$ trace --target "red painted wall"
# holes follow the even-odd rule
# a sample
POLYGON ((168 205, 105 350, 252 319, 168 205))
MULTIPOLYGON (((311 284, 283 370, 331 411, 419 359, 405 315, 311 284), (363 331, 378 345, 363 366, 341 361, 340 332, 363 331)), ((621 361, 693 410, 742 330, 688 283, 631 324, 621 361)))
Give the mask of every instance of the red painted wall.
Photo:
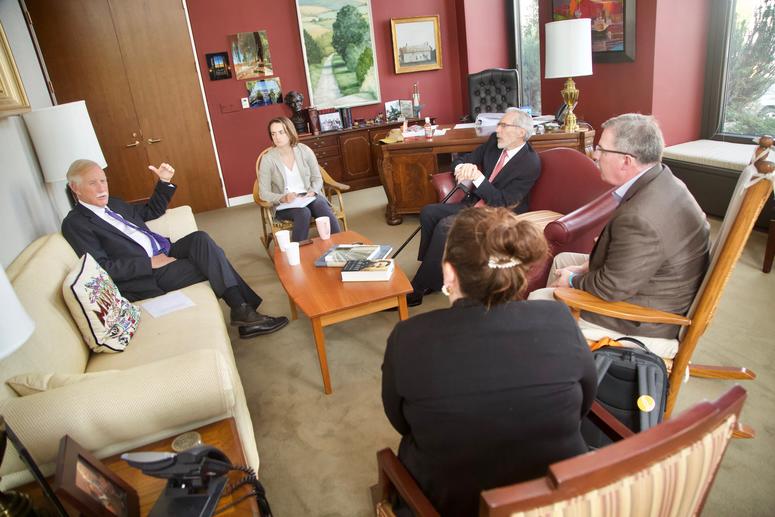
MULTIPOLYGON (((661 124, 667 145, 683 142, 699 138, 705 57, 706 36, 709 8, 707 0, 689 0, 678 2, 671 0, 638 0, 636 10, 636 57, 634 62, 616 63, 593 63, 593 76, 574 78, 581 93, 576 113, 579 118, 597 128, 610 117, 627 112, 636 112, 655 115, 661 124)), ((564 79, 542 79, 542 102, 547 113, 557 108, 562 101, 560 93, 564 79)), ((540 6, 541 25, 551 21, 552 0, 543 0, 540 6)), ((542 28, 541 45, 543 50, 545 32, 542 28)), ((545 58, 542 54, 542 68, 545 58)))
MULTIPOLYGON (((271 118, 292 113, 286 105, 278 105, 242 110, 239 99, 246 96, 245 81, 229 80, 209 81, 204 54, 229 50, 228 38, 231 33, 267 30, 275 75, 280 78, 283 91, 300 90, 308 100, 308 94, 295 1, 235 0, 225 6, 209 0, 186 0, 197 54, 203 75, 203 81, 227 193, 230 198, 250 194, 255 177, 255 160, 260 150, 271 144, 265 126, 271 118)), ((460 89, 461 80, 460 57, 457 35, 457 5, 454 0, 371 0, 379 78, 382 100, 377 104, 353 109, 354 118, 371 118, 384 109, 384 100, 411 99, 412 83, 418 82, 425 114, 436 116, 442 124, 458 120, 464 110, 460 89), (396 75, 394 71, 390 18, 436 14, 440 16, 443 68, 439 70, 396 75)))
POLYGON ((506 2, 502 0, 463 0, 464 6, 464 20, 466 28, 466 34, 472 36, 466 39, 467 53, 467 74, 476 73, 489 68, 509 68, 509 49, 510 41, 508 30, 506 2))
POLYGON ((653 103, 652 112, 660 122, 667 146, 700 138, 707 39, 707 29, 709 21, 709 2, 705 0, 684 0, 680 2, 663 1, 657 5, 653 94, 653 103))

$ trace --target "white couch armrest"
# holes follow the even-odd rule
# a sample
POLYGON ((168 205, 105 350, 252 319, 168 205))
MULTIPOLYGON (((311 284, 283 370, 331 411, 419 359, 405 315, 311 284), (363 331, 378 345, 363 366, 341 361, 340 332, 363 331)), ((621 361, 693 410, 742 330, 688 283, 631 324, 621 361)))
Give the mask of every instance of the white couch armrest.
MULTIPOLYGON (((134 443, 146 436, 167 436, 190 423, 224 418, 233 414, 235 402, 233 380, 226 360, 216 350, 198 350, 175 357, 122 371, 115 374, 64 386, 36 394, 3 401, 0 412, 39 464, 46 464, 56 460, 60 438, 68 434, 89 451, 96 451, 123 443, 134 443)), ((25 469, 15 455, 8 455, 3 463, 0 475, 25 469)))
POLYGON ((197 225, 190 206, 181 206, 174 208, 168 209, 164 215, 154 220, 146 221, 147 225, 152 231, 168 237, 173 242, 191 233, 197 231, 197 225))

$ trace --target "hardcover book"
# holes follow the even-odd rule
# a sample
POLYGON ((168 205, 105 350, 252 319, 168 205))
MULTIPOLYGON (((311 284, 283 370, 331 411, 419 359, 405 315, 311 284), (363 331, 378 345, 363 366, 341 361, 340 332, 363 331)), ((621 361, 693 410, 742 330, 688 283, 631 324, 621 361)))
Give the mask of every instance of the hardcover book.
POLYGON ((394 270, 394 263, 393 259, 380 259, 378 260, 352 260, 347 262, 343 267, 341 273, 342 281, 346 282, 355 281, 386 281, 390 279, 394 270))
POLYGON ((342 267, 350 260, 366 260, 371 259, 373 260, 385 258, 392 250, 392 246, 387 245, 340 244, 332 247, 323 255, 315 261, 315 266, 320 267, 342 267))

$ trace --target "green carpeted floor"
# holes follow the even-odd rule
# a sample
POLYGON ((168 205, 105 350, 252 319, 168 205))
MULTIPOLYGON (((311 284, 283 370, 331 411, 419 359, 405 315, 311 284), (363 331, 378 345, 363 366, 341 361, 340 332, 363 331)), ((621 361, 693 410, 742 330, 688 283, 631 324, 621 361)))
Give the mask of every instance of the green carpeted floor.
MULTIPOLYGON (((303 314, 285 329, 269 336, 240 341, 234 329, 230 330, 238 367, 252 416, 261 461, 260 474, 276 516, 372 516, 369 487, 376 482, 376 450, 388 446, 395 449, 400 439, 383 414, 380 396, 381 365, 386 339, 397 319, 397 312, 376 314, 325 328, 327 352, 334 393, 323 395, 321 376, 309 321, 303 314)), ((754 232, 733 274, 714 321, 701 342, 694 359, 696 363, 745 365, 759 374, 756 381, 744 383, 749 395, 742 418, 759 433, 753 441, 735 440, 730 445, 703 514, 711 516, 745 516, 772 515, 775 502, 772 487, 775 483, 775 374, 773 370, 775 317, 775 273, 765 275, 760 271, 766 235, 754 232)), ((198 224, 221 244, 236 267, 264 299, 263 312, 291 316, 286 296, 260 241, 260 213, 253 204, 196 215, 198 224)), ((344 194, 350 227, 375 241, 397 248, 418 224, 417 216, 406 216, 402 225, 390 227, 384 222, 385 195, 380 187, 344 194)), ((691 379, 679 396, 679 410, 705 398, 715 398, 732 384, 727 382, 691 379)), ((411 279, 416 267, 417 237, 398 258, 398 264, 411 279)), ((445 296, 438 294, 428 296, 421 307, 410 309, 410 315, 447 306, 445 296)))

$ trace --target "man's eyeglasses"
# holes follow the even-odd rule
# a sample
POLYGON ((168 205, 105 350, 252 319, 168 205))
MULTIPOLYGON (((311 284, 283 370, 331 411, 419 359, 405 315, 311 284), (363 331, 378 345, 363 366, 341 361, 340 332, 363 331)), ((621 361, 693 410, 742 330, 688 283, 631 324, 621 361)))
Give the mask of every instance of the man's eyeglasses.
POLYGON ((616 150, 612 150, 606 149, 599 145, 594 146, 594 152, 605 153, 617 154, 634 157, 633 156, 632 154, 616 150))

